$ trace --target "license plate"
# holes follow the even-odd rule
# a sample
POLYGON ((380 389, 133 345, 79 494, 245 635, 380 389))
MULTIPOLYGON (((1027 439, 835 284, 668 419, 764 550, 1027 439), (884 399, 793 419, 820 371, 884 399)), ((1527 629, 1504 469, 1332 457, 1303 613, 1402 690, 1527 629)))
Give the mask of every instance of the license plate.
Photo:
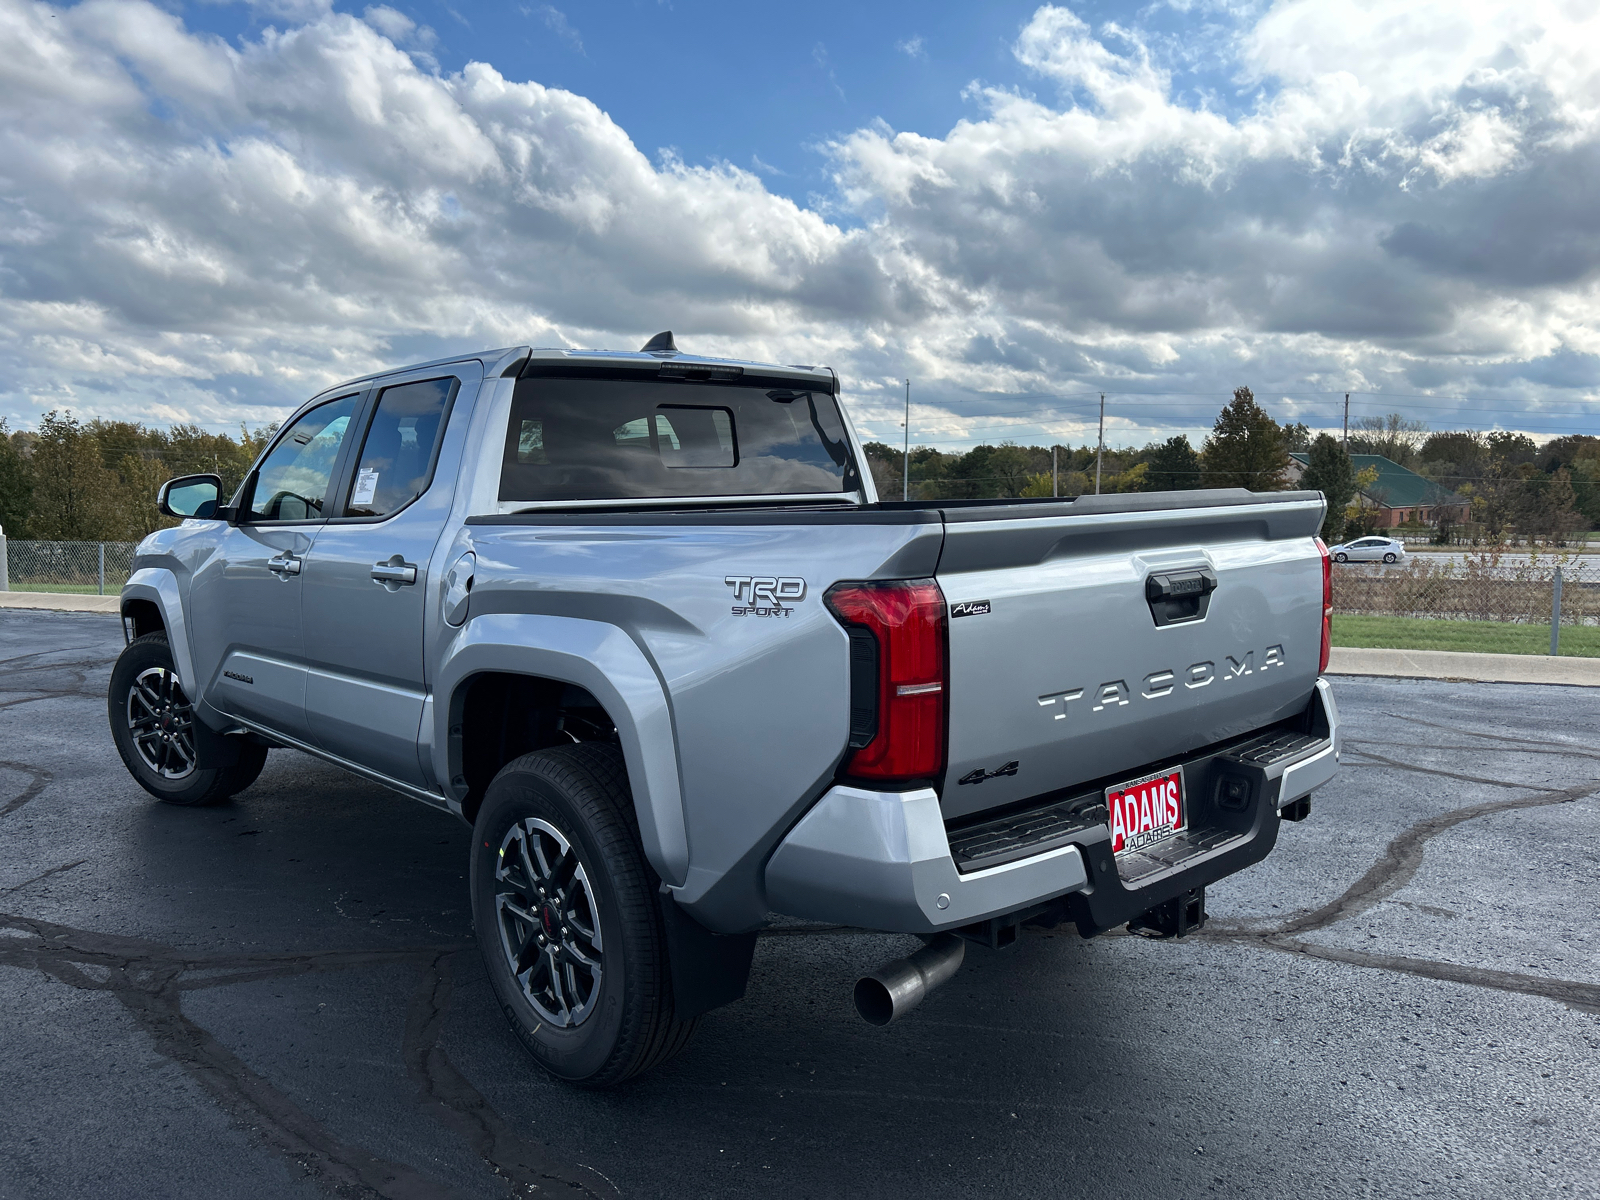
POLYGON ((1147 849, 1185 829, 1187 816, 1182 771, 1180 767, 1150 775, 1106 789, 1106 802, 1109 811, 1113 854, 1121 855, 1147 849))

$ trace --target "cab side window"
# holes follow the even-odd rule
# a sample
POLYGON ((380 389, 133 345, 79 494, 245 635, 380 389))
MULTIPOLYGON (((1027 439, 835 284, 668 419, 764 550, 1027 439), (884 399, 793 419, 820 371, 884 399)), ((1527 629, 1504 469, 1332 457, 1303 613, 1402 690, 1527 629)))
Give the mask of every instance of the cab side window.
POLYGON ((260 465, 246 518, 259 521, 322 520, 324 502, 337 456, 353 416, 358 393, 324 403, 304 414, 285 431, 260 465))
POLYGON ((427 488, 448 411, 460 383, 452 377, 398 385, 382 391, 364 441, 349 500, 342 515, 353 517, 381 517, 402 509, 427 488))

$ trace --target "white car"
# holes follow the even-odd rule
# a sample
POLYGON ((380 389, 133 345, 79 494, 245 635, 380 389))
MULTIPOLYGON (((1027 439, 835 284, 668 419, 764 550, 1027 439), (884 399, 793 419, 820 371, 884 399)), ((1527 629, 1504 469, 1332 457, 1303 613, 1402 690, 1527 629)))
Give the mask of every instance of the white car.
POLYGON ((1329 553, 1335 562, 1362 561, 1393 563, 1403 560, 1407 555, 1403 543, 1397 540, 1383 537, 1369 536, 1331 547, 1329 553))

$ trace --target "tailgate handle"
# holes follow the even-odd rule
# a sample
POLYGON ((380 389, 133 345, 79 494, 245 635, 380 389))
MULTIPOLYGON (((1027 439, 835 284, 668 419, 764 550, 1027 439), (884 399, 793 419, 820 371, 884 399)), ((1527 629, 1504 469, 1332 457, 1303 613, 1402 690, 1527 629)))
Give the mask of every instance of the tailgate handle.
POLYGON ((1215 571, 1208 567, 1195 569, 1153 573, 1147 577, 1145 587, 1146 598, 1156 625, 1161 626, 1202 619, 1206 616, 1211 595, 1219 586, 1215 571))

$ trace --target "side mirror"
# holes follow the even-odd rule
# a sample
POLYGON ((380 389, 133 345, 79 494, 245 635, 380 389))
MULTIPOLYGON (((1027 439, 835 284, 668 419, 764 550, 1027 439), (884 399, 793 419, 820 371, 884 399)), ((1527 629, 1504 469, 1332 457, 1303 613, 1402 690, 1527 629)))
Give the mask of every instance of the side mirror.
POLYGON ((164 515, 181 518, 211 519, 216 517, 222 483, 220 477, 214 474, 197 474, 177 478, 164 483, 158 492, 157 507, 164 515))

